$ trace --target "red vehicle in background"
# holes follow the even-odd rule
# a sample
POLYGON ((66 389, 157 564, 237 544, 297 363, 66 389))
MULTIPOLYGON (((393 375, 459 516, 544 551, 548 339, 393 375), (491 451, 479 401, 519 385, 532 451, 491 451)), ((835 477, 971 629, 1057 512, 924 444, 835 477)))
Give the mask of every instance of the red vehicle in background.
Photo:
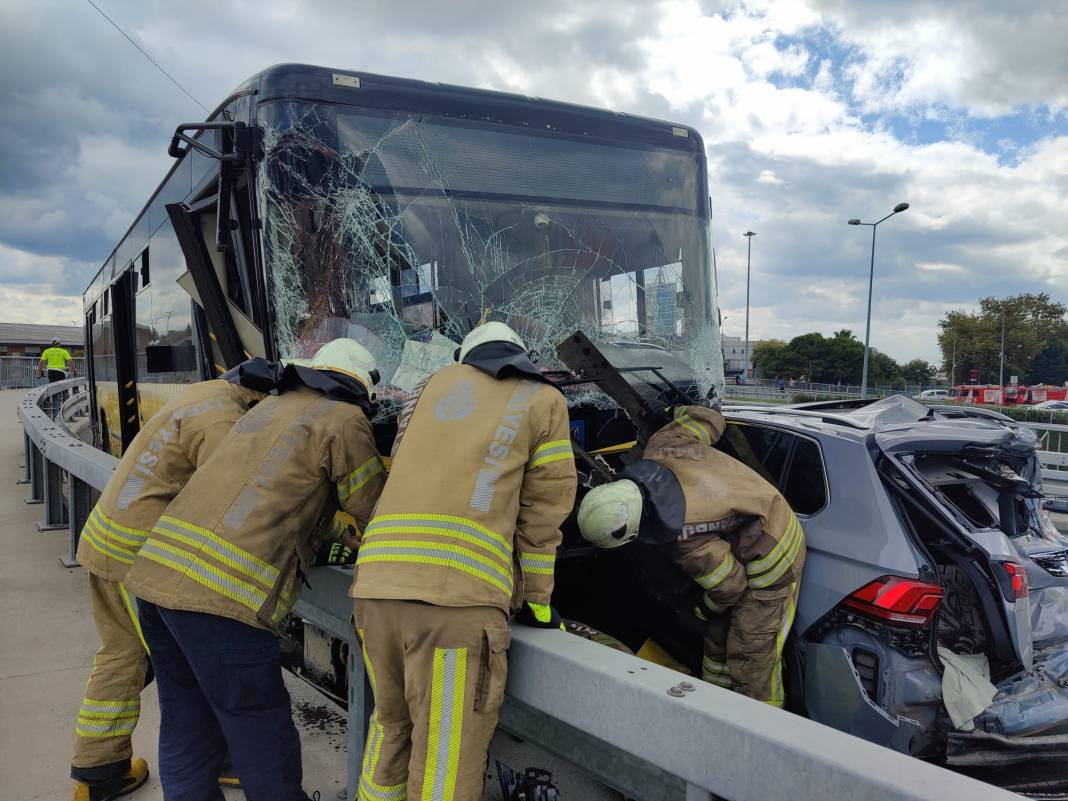
POLYGON ((1014 385, 1005 386, 968 384, 950 388, 950 399, 966 403, 993 405, 1032 405, 1049 400, 1068 400, 1068 388, 1042 386, 1030 387, 1014 385))

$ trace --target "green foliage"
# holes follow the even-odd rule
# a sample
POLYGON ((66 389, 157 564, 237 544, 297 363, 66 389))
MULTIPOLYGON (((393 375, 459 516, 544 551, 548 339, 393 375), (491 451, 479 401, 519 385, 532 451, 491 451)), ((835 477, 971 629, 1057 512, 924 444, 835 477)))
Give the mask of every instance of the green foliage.
POLYGON ((1068 339, 1064 336, 1060 336, 1049 342, 1045 346, 1035 357, 1031 364, 1027 379, 1028 383, 1039 383, 1060 385, 1068 379, 1068 339))
POLYGON ((905 380, 900 366, 889 356, 873 348, 869 352, 869 385, 898 384, 903 384, 905 380))
POLYGON ((901 370, 903 378, 908 384, 913 384, 923 386, 927 386, 932 382, 935 372, 934 366, 922 359, 917 358, 910 361, 901 366, 901 370))
POLYGON ((1050 295, 1026 293, 1002 299, 989 297, 981 299, 979 311, 975 313, 949 311, 941 321, 938 339, 945 371, 952 372, 957 383, 966 383, 972 369, 979 369, 979 383, 998 383, 1002 324, 1004 318, 1005 344, 1005 381, 1015 374, 1026 383, 1060 383, 1068 379, 1068 323, 1065 319, 1066 305, 1050 301, 1050 295))
MULTIPOLYGON (((802 379, 818 383, 856 385, 861 383, 864 347, 849 330, 839 330, 829 338, 815 332, 801 335, 784 344, 777 341, 762 342, 758 346, 760 354, 757 358, 758 375, 763 378, 802 379)), ((904 380, 901 367, 890 357, 873 348, 869 355, 869 384, 901 384, 904 380)))
POLYGON ((785 341, 774 339, 762 340, 754 343, 752 352, 755 374, 758 378, 763 376, 762 370, 762 366, 766 358, 775 354, 786 346, 785 341))

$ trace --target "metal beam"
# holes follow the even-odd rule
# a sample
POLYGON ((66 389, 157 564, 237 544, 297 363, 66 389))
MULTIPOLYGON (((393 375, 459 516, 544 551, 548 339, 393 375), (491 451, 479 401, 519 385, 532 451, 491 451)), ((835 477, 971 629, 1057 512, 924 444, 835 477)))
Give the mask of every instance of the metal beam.
POLYGON ((69 551, 67 555, 59 557, 62 565, 68 568, 79 566, 77 559, 77 552, 81 532, 85 525, 94 504, 93 497, 93 489, 90 485, 73 475, 69 475, 69 505, 68 509, 69 527, 69 551))
POLYGON ((58 465, 51 461, 46 461, 44 467, 44 489, 43 520, 38 525, 38 531, 49 531, 67 528, 68 524, 66 504, 63 494, 63 471, 58 465))

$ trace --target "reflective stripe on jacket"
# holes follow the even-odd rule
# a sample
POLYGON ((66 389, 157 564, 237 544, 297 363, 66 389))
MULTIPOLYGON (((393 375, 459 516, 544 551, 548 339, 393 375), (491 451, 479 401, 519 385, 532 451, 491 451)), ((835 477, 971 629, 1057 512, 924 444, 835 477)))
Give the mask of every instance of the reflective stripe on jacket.
POLYGON ((397 423, 401 441, 395 448, 389 479, 359 551, 352 597, 411 600, 449 606, 494 606, 506 611, 525 600, 547 605, 552 591, 556 550, 561 538, 559 527, 572 508, 577 485, 565 399, 557 389, 543 382, 514 376, 496 378, 469 364, 451 365, 435 373, 406 405, 397 423))
POLYGON ((164 607, 211 613, 263 628, 276 627, 295 601, 300 589, 300 570, 309 568, 320 538, 339 508, 353 516, 361 530, 365 528, 384 482, 385 470, 376 450, 369 420, 358 405, 329 399, 314 389, 299 387, 265 399, 236 424, 204 466, 196 472, 153 527, 125 583, 136 596, 164 607))
POLYGON ((77 555, 80 565, 99 577, 115 581, 122 580, 155 523, 198 466, 204 462, 238 419, 264 395, 225 380, 211 380, 191 385, 147 421, 126 450, 81 533, 77 555))
POLYGON ((713 447, 725 430, 725 421, 720 413, 704 407, 679 407, 674 410, 674 420, 650 438, 642 457, 666 464, 678 478, 686 499, 685 524, 679 541, 675 546, 675 561, 705 590, 706 604, 711 611, 724 611, 749 590, 774 589, 789 585, 799 579, 805 556, 804 534, 801 525, 778 490, 748 466, 713 447))

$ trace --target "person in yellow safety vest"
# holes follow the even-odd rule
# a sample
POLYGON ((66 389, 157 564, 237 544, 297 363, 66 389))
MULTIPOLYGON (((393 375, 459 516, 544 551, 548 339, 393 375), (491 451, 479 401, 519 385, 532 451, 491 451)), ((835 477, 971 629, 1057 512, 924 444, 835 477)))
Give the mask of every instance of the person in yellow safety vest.
POLYGON ((487 322, 467 334, 457 353, 459 364, 442 367, 417 389, 401 410, 389 479, 359 549, 353 589, 354 615, 376 704, 368 732, 357 797, 365 801, 434 799, 481 800, 487 751, 504 693, 510 638, 508 614, 518 609, 517 623, 561 629, 560 619, 550 605, 559 529, 575 501, 576 474, 565 398, 534 366, 520 337, 504 323, 487 322))
POLYGON ((51 346, 43 351, 38 364, 37 373, 38 378, 43 377, 46 366, 48 375, 49 383, 66 379, 67 375, 66 368, 69 362, 72 376, 77 377, 77 366, 69 351, 62 347, 59 338, 53 337, 51 341, 51 346))
POLYGON ((260 359, 247 362, 219 379, 193 384, 149 419, 130 444, 91 513, 78 541, 77 559, 87 572, 94 617, 101 640, 78 716, 71 776, 75 781, 74 801, 106 801, 138 788, 148 777, 146 760, 132 755, 131 737, 139 716, 139 695, 152 673, 131 597, 124 584, 126 573, 159 516, 197 468, 204 463, 231 427, 248 409, 266 396, 269 386, 248 387, 242 378, 248 368, 264 375, 274 367, 260 359))
POLYGON ((321 536, 340 509, 352 516, 361 532, 365 529, 384 482, 385 470, 376 448, 370 422, 377 372, 373 355, 353 340, 336 340, 320 348, 307 366, 288 363, 278 383, 280 394, 266 398, 240 419, 166 509, 149 533, 127 577, 127 586, 138 598, 142 630, 152 656, 161 709, 159 772, 166 798, 196 801, 223 801, 215 780, 227 748, 248 801, 308 801, 303 789, 300 745, 283 679, 279 645, 274 633, 289 613, 320 547, 321 536))
POLYGON ((705 407, 675 407, 672 421, 650 438, 641 459, 623 470, 620 480, 591 489, 580 505, 577 522, 585 539, 602 548, 617 548, 637 538, 649 543, 671 545, 675 561, 704 591, 696 613, 704 622, 704 650, 701 673, 702 679, 780 708, 784 701, 782 649, 793 622, 806 550, 803 529, 781 494, 753 470, 713 447, 726 429, 721 413, 705 407))

